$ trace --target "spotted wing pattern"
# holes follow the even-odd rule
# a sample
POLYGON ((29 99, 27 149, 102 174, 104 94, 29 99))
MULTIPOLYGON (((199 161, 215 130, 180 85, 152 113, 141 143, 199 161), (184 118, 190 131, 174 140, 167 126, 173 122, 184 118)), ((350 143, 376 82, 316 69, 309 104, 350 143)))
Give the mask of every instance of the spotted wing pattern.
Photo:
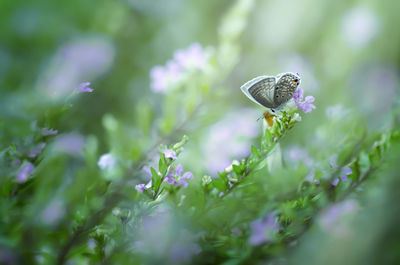
POLYGON ((265 107, 270 108, 274 108, 278 106, 274 102, 274 91, 276 83, 276 78, 269 76, 259 76, 243 85, 241 88, 244 93, 252 100, 257 103, 265 107))
POLYGON ((292 81, 299 80, 299 78, 293 74, 289 73, 285 73, 287 74, 284 74, 279 78, 275 87, 274 99, 274 103, 278 106, 282 105, 288 101, 293 97, 293 93, 295 92, 298 85, 298 83, 292 81))

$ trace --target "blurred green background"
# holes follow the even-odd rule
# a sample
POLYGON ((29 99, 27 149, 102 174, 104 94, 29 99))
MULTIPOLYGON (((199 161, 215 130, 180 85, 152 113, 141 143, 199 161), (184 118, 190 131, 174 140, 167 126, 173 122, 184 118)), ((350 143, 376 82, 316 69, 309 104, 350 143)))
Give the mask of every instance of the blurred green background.
MULTIPOLYGON (((230 165, 233 159, 239 160, 250 154, 250 144, 258 145, 262 124, 256 121, 264 110, 246 98, 239 89, 242 84, 258 75, 276 75, 283 72, 298 72, 302 78, 301 85, 307 95, 314 95, 316 108, 312 113, 302 116, 302 120, 281 142, 284 165, 291 170, 299 170, 298 180, 311 169, 329 162, 329 157, 349 147, 354 141, 367 135, 376 135, 394 126, 393 113, 397 103, 400 87, 399 67, 400 63, 400 1, 392 0, 347 1, 279 0, 237 1, 243 4, 229 14, 236 1, 224 0, 213 1, 175 0, 75 0, 65 1, 43 0, 1 0, 0 8, 0 148, 4 149, 11 145, 20 150, 36 144, 36 138, 32 136, 35 126, 56 129, 59 134, 50 144, 63 150, 63 157, 34 160, 46 162, 38 167, 39 173, 53 180, 41 180, 36 191, 32 191, 32 207, 25 208, 27 201, 16 203, 25 214, 16 214, 14 220, 33 219, 3 238, 25 238, 17 236, 25 228, 35 227, 40 234, 34 214, 55 195, 68 205, 65 216, 74 216, 84 195, 92 181, 118 179, 117 175, 127 171, 154 144, 172 144, 186 134, 191 138, 180 158, 186 170, 190 170, 199 180, 204 174, 213 176, 230 165), (205 66, 188 74, 182 84, 161 93, 152 88, 154 67, 167 65, 177 52, 187 49, 194 43, 200 44, 206 59, 205 66), (102 176, 96 165, 99 156, 110 151, 118 158, 122 170, 110 176, 102 176), (94 91, 69 98, 78 84, 89 81, 94 91), (71 139, 62 137, 72 137, 77 147, 71 147, 71 139), (69 149, 62 145, 66 141, 69 149)), ((321 236, 315 234, 294 257, 306 261, 307 245, 313 250, 321 236)), ((14 177, 18 166, 2 166, 2 179, 14 177)), ((385 182, 379 196, 383 205, 392 199, 383 192, 391 186, 385 182)), ((329 264, 325 257, 316 257, 313 264, 329 264)), ((133 184, 143 183, 147 177, 140 176, 133 180, 133 184)), ((59 237, 63 237, 68 225, 65 219, 59 237)), ((282 172, 282 179, 289 178, 294 172, 282 172)), ((88 200, 91 207, 97 207, 96 202, 88 200)), ((286 191, 285 184, 274 184, 286 191)), ((3 206, 3 217, 10 208, 3 206)), ((355 258, 351 263, 365 264, 355 258)), ((379 220, 367 221, 362 222, 377 224, 379 220)), ((386 170, 391 177, 393 167, 386 170)), ((384 213, 389 218, 394 213, 384 213)))

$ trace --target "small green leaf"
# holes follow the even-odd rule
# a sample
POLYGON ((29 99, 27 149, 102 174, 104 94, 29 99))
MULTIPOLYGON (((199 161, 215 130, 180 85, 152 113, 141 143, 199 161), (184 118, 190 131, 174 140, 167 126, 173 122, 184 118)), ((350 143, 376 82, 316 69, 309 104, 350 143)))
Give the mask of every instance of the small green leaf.
POLYGON ((152 179, 152 185, 154 189, 154 190, 158 190, 161 184, 161 178, 160 176, 155 169, 151 167, 152 179))
POLYGON ((261 153, 255 146, 251 145, 251 153, 255 158, 261 156, 261 153))
POLYGON ((241 167, 237 165, 234 165, 233 163, 232 167, 234 171, 238 176, 241 175, 242 171, 241 167))
POLYGON ((215 188, 221 191, 225 191, 226 189, 226 184, 224 180, 225 179, 218 178, 220 179, 213 180, 211 183, 215 188))
POLYGON ((163 153, 160 153, 159 166, 159 170, 161 175, 164 176, 166 173, 168 167, 165 157, 163 153))
POLYGON ((369 170, 370 166, 370 160, 368 154, 362 151, 360 154, 358 164, 361 175, 363 175, 369 170))
POLYGON ((265 133, 262 137, 261 144, 262 150, 264 151, 268 148, 272 141, 272 137, 271 133, 269 129, 267 129, 266 128, 265 133))

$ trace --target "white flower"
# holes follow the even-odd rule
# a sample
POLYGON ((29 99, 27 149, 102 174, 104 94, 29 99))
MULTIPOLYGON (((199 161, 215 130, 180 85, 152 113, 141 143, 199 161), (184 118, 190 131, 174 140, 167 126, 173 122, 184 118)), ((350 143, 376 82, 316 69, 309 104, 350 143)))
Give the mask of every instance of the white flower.
POLYGON ((106 153, 101 156, 98 161, 98 165, 100 169, 105 170, 111 169, 115 167, 117 162, 116 158, 111 154, 110 153, 106 153))

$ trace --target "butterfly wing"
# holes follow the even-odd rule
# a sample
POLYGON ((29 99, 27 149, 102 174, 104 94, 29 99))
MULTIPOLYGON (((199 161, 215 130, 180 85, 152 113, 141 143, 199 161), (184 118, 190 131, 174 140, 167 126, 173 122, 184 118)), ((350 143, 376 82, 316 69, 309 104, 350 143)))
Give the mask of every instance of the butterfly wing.
POLYGON ((278 107, 274 101, 274 94, 276 82, 276 78, 271 76, 259 76, 249 81, 242 86, 241 87, 242 92, 249 98, 254 102, 262 106, 269 108, 273 108, 278 107))
POLYGON ((293 97, 293 93, 295 92, 297 87, 300 83, 293 83, 294 80, 300 80, 299 76, 292 73, 286 73, 279 75, 277 78, 277 82, 275 87, 274 98, 274 103, 279 106, 287 102, 293 97))

